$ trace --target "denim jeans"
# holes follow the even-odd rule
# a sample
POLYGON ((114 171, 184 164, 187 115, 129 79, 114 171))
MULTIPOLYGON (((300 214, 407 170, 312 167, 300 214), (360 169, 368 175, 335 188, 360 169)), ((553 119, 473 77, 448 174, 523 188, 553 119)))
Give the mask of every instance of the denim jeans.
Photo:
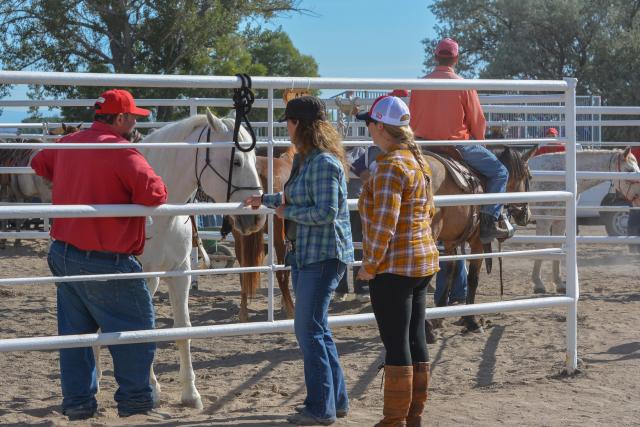
MULTIPOLYGON (((362 242, 362 225, 360 215, 358 211, 351 210, 350 213, 350 222, 353 242, 362 242)), ((358 280, 356 278, 360 267, 352 267, 353 277, 353 281, 354 287, 353 291, 355 294, 368 295, 369 293, 368 281, 358 280)), ((344 274, 337 287, 335 292, 345 294, 350 293, 347 274, 344 274)), ((362 249, 354 249, 354 256, 358 259, 362 259, 362 249)))
POLYGON ((451 261, 446 262, 442 261, 439 263, 440 269, 436 276, 436 289, 434 295, 434 302, 436 306, 446 289, 447 280, 450 269, 455 266, 456 270, 453 279, 452 288, 448 297, 447 304, 450 304, 455 301, 460 302, 465 302, 467 295, 467 273, 466 264, 464 260, 451 261))
MULTIPOLYGON (((506 191, 508 179, 508 171, 505 166, 501 163, 493 153, 483 146, 468 143, 459 145, 456 147, 461 154, 466 163, 481 174, 486 177, 486 184, 485 193, 503 193, 506 191)), ((491 205, 483 205, 480 212, 488 214, 498 219, 503 205, 498 204, 493 204, 491 205)))
MULTIPOLYGON (((77 282, 62 282, 57 285, 57 314, 59 335, 85 334, 94 333, 100 328, 104 333, 150 329, 154 329, 154 312, 150 295, 145 279, 114 280, 77 282)), ((149 380, 151 366, 155 351, 155 343, 108 346, 113 360, 115 378, 119 386, 115 394, 119 415, 124 416, 145 412, 153 407, 152 392, 149 380)), ((90 415, 98 409, 95 395, 97 390, 96 369, 92 347, 60 349, 60 365, 63 400, 62 405, 63 413, 69 416, 90 415)), ((60 241, 54 241, 51 247, 48 258, 49 266, 54 276, 93 274, 127 273, 142 272, 142 267, 135 257, 107 252, 84 251, 60 241)))
POLYGON ((299 267, 292 265, 292 279, 295 296, 295 312, 294 327, 297 340, 303 354, 305 383, 307 390, 307 396, 304 402, 308 414, 320 420, 336 420, 336 410, 348 410, 349 406, 347 392, 337 350, 328 325, 328 309, 332 293, 346 270, 346 265, 335 258, 299 267))

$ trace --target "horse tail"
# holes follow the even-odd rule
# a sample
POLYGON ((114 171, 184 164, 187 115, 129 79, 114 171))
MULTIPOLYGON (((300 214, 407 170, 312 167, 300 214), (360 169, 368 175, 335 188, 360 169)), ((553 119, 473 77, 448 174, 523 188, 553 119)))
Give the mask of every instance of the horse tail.
MULTIPOLYGON (((247 235, 240 235, 234 229, 234 238, 236 242, 236 257, 238 258, 240 265, 244 267, 259 266, 263 264, 265 255, 264 248, 264 234, 262 229, 254 233, 247 235)), ((260 284, 260 272, 240 273, 241 281, 241 292, 251 298, 255 296, 260 284)))

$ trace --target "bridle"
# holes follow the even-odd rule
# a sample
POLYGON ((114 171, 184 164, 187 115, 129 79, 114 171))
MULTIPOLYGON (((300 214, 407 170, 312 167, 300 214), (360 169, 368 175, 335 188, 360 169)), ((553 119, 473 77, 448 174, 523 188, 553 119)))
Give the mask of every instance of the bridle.
MULTIPOLYGON (((623 196, 625 200, 630 201, 631 205, 635 205, 636 200, 640 199, 640 193, 631 198, 629 196, 631 189, 634 184, 640 184, 640 180, 624 180, 627 182, 627 186, 626 191, 622 191, 622 184, 619 184, 620 188, 620 192, 623 196)), ((627 172, 622 170, 622 153, 616 153, 616 166, 617 172, 627 172)), ((611 164, 613 160, 613 156, 610 161, 610 165, 609 170, 611 170, 611 164)), ((622 181, 621 179, 617 181, 622 181)))
MULTIPOLYGON (((198 172, 198 166, 199 148, 196 148, 195 159, 195 165, 194 165, 198 191, 204 191, 202 187, 201 177, 206 170, 209 169, 215 173, 221 180, 227 184, 226 202, 229 202, 231 197, 236 191, 243 190, 262 190, 260 186, 256 187, 248 186, 238 186, 232 183, 233 175, 234 160, 235 158, 236 148, 235 146, 231 148, 231 154, 229 164, 228 178, 226 178, 217 170, 212 166, 210 158, 210 147, 205 148, 205 162, 202 168, 198 172)), ((206 129, 206 142, 210 142, 211 130, 208 125, 200 132, 197 143, 202 142, 202 137, 206 129)))
MULTIPOLYGON (((197 189, 204 193, 201 182, 201 178, 205 170, 210 169, 221 179, 227 184, 227 189, 226 202, 229 202, 231 195, 240 190, 261 190, 261 186, 255 187, 245 187, 237 186, 232 183, 234 162, 236 149, 242 152, 250 152, 256 147, 256 138, 250 122, 247 116, 251 110, 255 97, 254 93, 251 89, 251 79, 249 75, 245 74, 235 74, 241 81, 241 88, 234 88, 234 97, 235 119, 233 135, 234 146, 232 148, 229 164, 229 170, 227 179, 212 166, 210 159, 210 147, 207 147, 205 153, 205 164, 198 173, 198 166, 199 148, 196 148, 194 168, 197 182, 197 189), (252 141, 249 147, 243 148, 239 143, 238 139, 242 121, 244 121, 252 141)), ((210 142, 211 133, 211 129, 208 124, 200 133, 197 143, 200 143, 205 130, 207 130, 206 142, 210 142)))

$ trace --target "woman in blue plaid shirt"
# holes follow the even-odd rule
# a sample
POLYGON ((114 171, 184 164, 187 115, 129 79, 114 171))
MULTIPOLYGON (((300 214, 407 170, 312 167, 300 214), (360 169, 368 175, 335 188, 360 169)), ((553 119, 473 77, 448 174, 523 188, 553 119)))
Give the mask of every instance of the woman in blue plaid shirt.
POLYGON ((347 200, 346 171, 348 167, 339 134, 326 119, 326 110, 323 102, 316 97, 306 96, 290 100, 281 121, 286 121, 289 134, 298 152, 294 161, 291 175, 282 193, 252 196, 245 202, 256 209, 262 204, 275 210, 276 215, 285 219, 286 237, 291 246, 287 256, 287 264, 291 265, 293 287, 296 301, 294 322, 296 336, 304 357, 304 372, 307 396, 303 404, 295 409, 298 413, 288 418, 291 423, 301 425, 328 425, 334 423, 337 417, 345 417, 349 409, 347 393, 337 351, 328 322, 328 309, 331 297, 346 269, 346 264, 354 261, 352 240, 347 200))

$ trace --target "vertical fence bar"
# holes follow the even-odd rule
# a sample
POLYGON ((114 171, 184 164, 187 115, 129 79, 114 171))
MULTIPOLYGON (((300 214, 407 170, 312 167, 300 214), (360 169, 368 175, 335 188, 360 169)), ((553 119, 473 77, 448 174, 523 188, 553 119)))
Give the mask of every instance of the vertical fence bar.
MULTIPOLYGON (((271 269, 268 274, 268 321, 274 321, 274 277, 276 273, 273 269, 274 263, 274 231, 273 214, 267 215, 268 227, 268 245, 267 262, 271 269)), ((273 181, 274 131, 274 89, 269 87, 268 92, 268 148, 268 162, 267 193, 273 193, 273 181)))
POLYGON ((565 160, 566 177, 565 179, 566 191, 571 192, 573 196, 566 204, 566 274, 567 278, 566 295, 573 299, 573 303, 568 307, 566 319, 567 332, 566 339, 567 352, 565 362, 567 372, 571 374, 577 369, 577 307, 579 296, 579 288, 577 266, 576 238, 577 232, 577 215, 576 202, 577 188, 576 165, 576 92, 577 78, 564 78, 568 85, 565 95, 565 133, 567 138, 565 160))
POLYGON ((189 116, 194 116, 198 114, 198 107, 194 100, 189 106, 190 110, 189 114, 191 115, 189 116))

